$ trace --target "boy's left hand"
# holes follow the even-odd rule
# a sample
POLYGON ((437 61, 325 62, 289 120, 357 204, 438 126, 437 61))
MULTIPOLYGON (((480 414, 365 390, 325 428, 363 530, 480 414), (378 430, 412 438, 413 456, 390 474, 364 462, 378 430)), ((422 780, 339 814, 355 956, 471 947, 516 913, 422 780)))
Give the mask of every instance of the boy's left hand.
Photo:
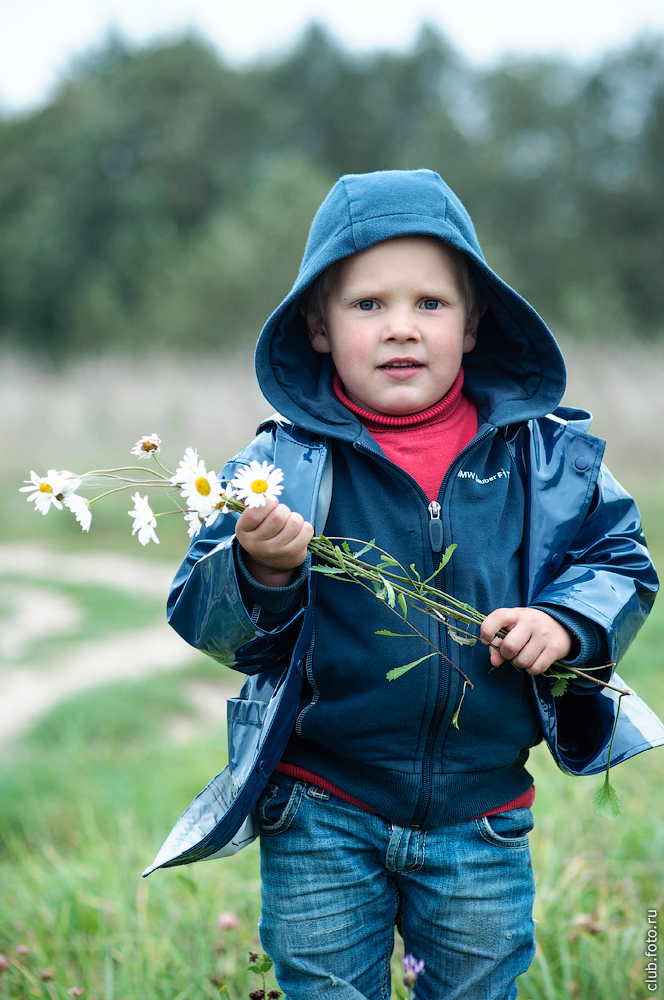
POLYGON ((568 629, 548 614, 535 608, 518 607, 497 609, 487 616, 480 629, 480 639, 486 645, 492 644, 490 658, 492 666, 498 666, 506 660, 534 675, 542 673, 548 669, 554 661, 566 658, 570 654, 575 637, 568 629), (507 635, 501 639, 495 635, 502 629, 507 629, 507 635))

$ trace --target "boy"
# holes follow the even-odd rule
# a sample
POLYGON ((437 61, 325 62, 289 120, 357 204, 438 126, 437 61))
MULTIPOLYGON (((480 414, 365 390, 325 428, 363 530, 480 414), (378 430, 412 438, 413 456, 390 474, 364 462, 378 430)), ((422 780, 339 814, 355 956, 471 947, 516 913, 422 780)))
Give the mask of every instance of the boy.
MULTIPOLYGON (((424 170, 345 176, 331 191, 314 220, 297 282, 262 331, 255 360, 261 389, 280 413, 222 475, 255 458, 284 468, 284 500, 225 517, 195 540, 175 581, 169 604, 170 622, 189 642, 249 674, 241 697, 229 703, 230 766, 205 799, 223 803, 211 822, 199 800, 189 812, 198 835, 187 860, 209 855, 236 832, 257 799, 263 887, 261 937, 288 1000, 390 998, 389 963, 396 924, 408 950, 427 963, 417 986, 418 1000, 508 1000, 534 954, 532 910, 534 891, 528 844, 534 788, 524 765, 547 715, 555 720, 546 672, 555 659, 592 668, 618 660, 648 612, 657 587, 634 504, 601 465, 603 443, 587 434, 587 414, 558 407, 566 382, 557 344, 539 316, 485 264, 467 212, 437 174, 424 170), (452 540, 458 548, 438 579, 438 586, 488 614, 475 646, 457 646, 434 619, 417 620, 421 632, 472 679, 456 729, 451 722, 461 696, 460 674, 443 658, 432 656, 397 681, 386 682, 387 670, 431 651, 422 640, 385 638, 374 633, 394 627, 389 609, 356 584, 310 573, 306 549, 315 526, 330 536, 375 540, 396 558, 428 578, 452 540)), ((568 769, 583 770, 606 748, 607 723, 583 685, 572 685, 547 740, 568 769)))

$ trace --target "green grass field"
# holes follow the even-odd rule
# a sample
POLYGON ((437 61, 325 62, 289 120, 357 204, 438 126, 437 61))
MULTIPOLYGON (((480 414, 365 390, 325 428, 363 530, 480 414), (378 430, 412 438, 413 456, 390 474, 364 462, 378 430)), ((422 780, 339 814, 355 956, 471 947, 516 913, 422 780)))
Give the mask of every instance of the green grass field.
MULTIPOLYGON (((0 972, 0 998, 67 998, 72 988, 84 989, 84 1000, 201 1000, 219 995, 219 983, 226 983, 233 1000, 246 996, 260 984, 246 969, 247 951, 258 948, 259 880, 256 844, 231 859, 158 872, 143 881, 139 873, 151 861, 174 820, 203 785, 225 764, 225 724, 199 716, 188 694, 192 682, 224 686, 230 673, 203 658, 186 671, 96 689, 61 704, 16 743, 0 751, 0 950, 8 966, 0 972), (238 916, 238 927, 222 929, 218 914, 231 912, 238 916), (174 737, 174 722, 188 720, 184 736, 174 737)), ((664 748, 640 755, 611 772, 623 811, 614 823, 595 817, 591 801, 601 779, 572 779, 556 769, 545 748, 538 747, 530 759, 537 786, 532 852, 537 885, 538 954, 530 971, 519 982, 523 1000, 639 1000, 646 996, 644 949, 649 909, 661 911, 664 892, 664 803, 660 790, 664 748)), ((157 621, 163 612, 151 597, 139 608, 122 593, 98 588, 50 585, 80 602, 84 616, 74 635, 58 637, 58 649, 86 638, 157 621)), ((621 665, 621 674, 664 716, 664 605, 662 601, 621 665)), ((659 497, 654 492, 641 502, 656 562, 664 563, 664 534, 659 497)), ((49 648, 43 641, 31 651, 44 662, 49 648)))

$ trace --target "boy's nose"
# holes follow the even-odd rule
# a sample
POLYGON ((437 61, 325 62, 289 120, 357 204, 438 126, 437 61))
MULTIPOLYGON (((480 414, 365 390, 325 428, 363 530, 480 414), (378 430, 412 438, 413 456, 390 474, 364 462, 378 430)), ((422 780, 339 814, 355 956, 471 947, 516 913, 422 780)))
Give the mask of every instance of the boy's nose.
POLYGON ((400 311, 388 316, 384 328, 383 335, 383 339, 387 341, 394 340, 401 342, 420 339, 419 331, 416 324, 411 316, 405 312, 400 311))

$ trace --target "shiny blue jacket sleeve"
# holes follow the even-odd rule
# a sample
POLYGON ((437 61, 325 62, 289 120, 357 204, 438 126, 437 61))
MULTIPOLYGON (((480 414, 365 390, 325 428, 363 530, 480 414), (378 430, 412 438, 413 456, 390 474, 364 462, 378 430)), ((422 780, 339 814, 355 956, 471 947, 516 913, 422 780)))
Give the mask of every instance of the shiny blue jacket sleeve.
POLYGON ((533 596, 532 604, 552 606, 577 612, 604 631, 610 661, 617 662, 622 657, 650 611, 658 586, 658 579, 646 546, 637 505, 603 464, 599 472, 593 496, 585 516, 568 545, 553 578, 533 596))
MULTIPOLYGON (((228 513, 220 516, 210 528, 202 528, 200 534, 194 538, 173 582, 167 605, 167 617, 170 624, 188 643, 220 662, 249 674, 287 663, 291 652, 293 625, 299 622, 303 610, 297 610, 280 626, 268 632, 258 626, 243 603, 238 582, 234 555, 236 514, 228 513)), ((220 479, 230 480, 238 467, 254 459, 271 461, 273 454, 273 434, 265 431, 221 471, 220 479)))

